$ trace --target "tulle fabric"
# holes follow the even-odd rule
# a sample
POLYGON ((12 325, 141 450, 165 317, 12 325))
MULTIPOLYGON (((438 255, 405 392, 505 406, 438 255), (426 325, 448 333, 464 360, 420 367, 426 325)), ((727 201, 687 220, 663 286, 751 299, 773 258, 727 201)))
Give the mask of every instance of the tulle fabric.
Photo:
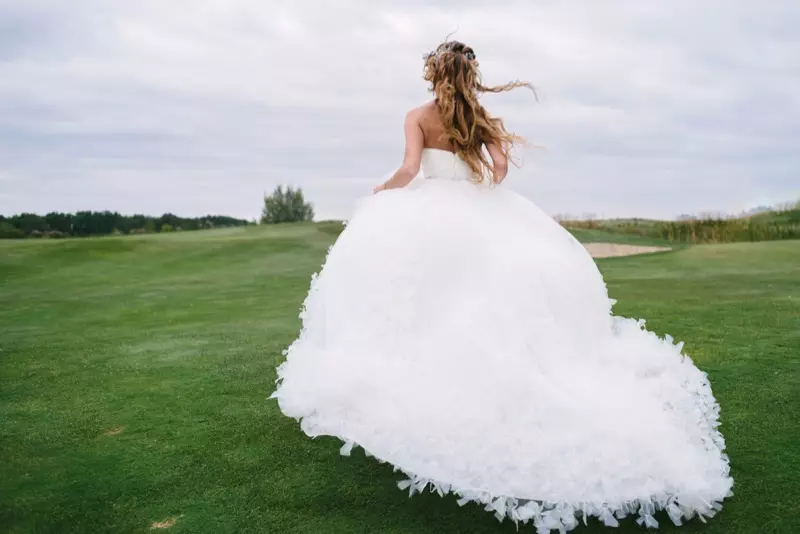
POLYGON ((644 329, 644 322, 614 316, 602 277, 582 245, 531 202, 505 188, 474 184, 466 180, 425 179, 406 189, 385 191, 363 202, 328 255, 324 268, 313 280, 301 314, 303 328, 278 370, 278 386, 274 395, 285 415, 298 419, 305 434, 337 436, 346 455, 355 445, 407 475, 399 485, 411 494, 427 489, 459 495, 460 503, 477 502, 501 519, 534 524, 539 532, 570 529, 593 515, 609 526, 632 513, 643 526, 657 526, 654 511, 664 509, 676 525, 693 516, 712 517, 733 487, 723 438, 718 430, 719 410, 706 377, 670 338, 662 339, 644 329))

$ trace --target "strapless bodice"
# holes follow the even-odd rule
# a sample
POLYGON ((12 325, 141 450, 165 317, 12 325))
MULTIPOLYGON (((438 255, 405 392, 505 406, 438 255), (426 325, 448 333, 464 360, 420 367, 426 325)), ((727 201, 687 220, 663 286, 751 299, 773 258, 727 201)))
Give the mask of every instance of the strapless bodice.
POLYGON ((461 157, 454 153, 446 150, 430 148, 424 148, 422 155, 421 164, 422 176, 426 179, 461 180, 470 181, 473 177, 473 173, 469 166, 461 157))

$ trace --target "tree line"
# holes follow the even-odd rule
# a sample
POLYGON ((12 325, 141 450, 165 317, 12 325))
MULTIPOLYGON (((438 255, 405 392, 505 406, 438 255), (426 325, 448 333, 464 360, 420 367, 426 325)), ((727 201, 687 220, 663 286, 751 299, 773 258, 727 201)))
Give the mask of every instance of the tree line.
MULTIPOLYGON (((129 216, 110 211, 80 211, 76 213, 51 212, 45 215, 30 213, 23 213, 7 217, 0 215, 0 238, 47 237, 51 238, 138 234, 207 229, 223 227, 245 226, 251 223, 246 220, 226 216, 210 215, 194 218, 182 217, 169 213, 156 217, 139 214, 129 216)), ((305 201, 302 189, 279 186, 269 195, 264 195, 260 224, 274 224, 291 222, 312 221, 314 217, 313 205, 305 201)))
POLYGON ((0 215, 0 238, 50 237, 51 238, 153 233, 248 225, 248 221, 226 216, 210 215, 194 218, 180 217, 171 213, 167 213, 157 217, 139 214, 129 216, 110 211, 80 211, 76 213, 51 212, 45 215, 39 215, 31 213, 23 213, 7 217, 0 215))

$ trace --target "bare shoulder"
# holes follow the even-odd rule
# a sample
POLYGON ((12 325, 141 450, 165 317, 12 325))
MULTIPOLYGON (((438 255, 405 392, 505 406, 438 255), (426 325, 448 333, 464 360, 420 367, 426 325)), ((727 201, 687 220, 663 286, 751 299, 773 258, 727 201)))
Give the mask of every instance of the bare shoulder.
POLYGON ((412 109, 406 114, 406 120, 411 120, 420 124, 433 117, 438 116, 438 108, 433 100, 412 109))
POLYGON ((424 115, 423 106, 422 106, 411 109, 407 112, 405 119, 406 123, 420 123, 424 115))

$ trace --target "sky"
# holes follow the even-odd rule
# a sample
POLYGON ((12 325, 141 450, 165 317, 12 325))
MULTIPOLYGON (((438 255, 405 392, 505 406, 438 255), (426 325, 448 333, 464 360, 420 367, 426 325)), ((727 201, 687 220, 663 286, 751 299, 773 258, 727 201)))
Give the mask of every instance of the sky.
POLYGON ((450 35, 473 46, 487 85, 521 78, 538 88, 539 102, 526 90, 482 97, 483 105, 536 146, 517 153, 523 166, 510 172, 507 185, 554 215, 673 218, 686 213, 731 212, 800 199, 800 3, 793 0, 725 0, 575 1, 269 0, 0 0, 0 214, 109 209, 126 213, 225 214, 249 219, 259 216, 263 194, 282 184, 302 187, 320 219, 348 217, 355 202, 400 165, 403 151, 403 118, 408 110, 432 98, 422 77, 422 55, 450 35))

